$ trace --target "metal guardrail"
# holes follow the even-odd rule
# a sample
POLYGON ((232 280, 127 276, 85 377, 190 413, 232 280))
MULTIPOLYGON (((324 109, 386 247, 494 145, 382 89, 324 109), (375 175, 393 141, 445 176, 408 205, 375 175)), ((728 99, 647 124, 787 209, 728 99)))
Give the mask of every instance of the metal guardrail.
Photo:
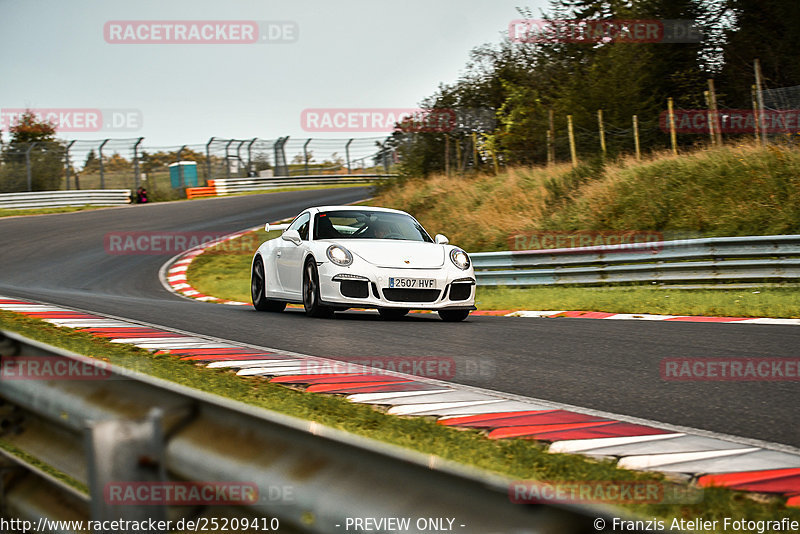
MULTIPOLYGON (((422 454, 202 392, 30 340, 12 332, 0 331, 0 351, 3 369, 21 355, 56 358, 100 368, 106 376, 96 380, 0 380, 0 429, 3 441, 89 487, 89 494, 65 483, 48 470, 18 454, 0 448, 0 462, 16 472, 0 489, 3 514, 35 522, 40 518, 102 521, 202 517, 278 518, 282 527, 317 533, 344 533, 347 518, 455 518, 454 530, 467 534, 504 533, 579 533, 595 531, 591 523, 599 517, 612 522, 616 511, 596 506, 513 504, 508 495, 510 480, 428 455, 422 454), (111 483, 163 484, 170 481, 221 482, 240 481, 257 487, 258 500, 244 506, 176 506, 110 505, 106 491, 111 483)), ((407 532, 427 531, 412 524, 407 532)))
POLYGON ((218 195, 259 190, 280 187, 337 184, 351 184, 368 183, 396 178, 398 175, 376 174, 348 174, 344 175, 313 175, 293 176, 237 178, 208 180, 209 186, 215 187, 218 195))
POLYGON ((693 239, 602 246, 503 252, 470 253, 479 286, 523 286, 577 284, 603 284, 644 282, 657 283, 750 280, 800 280, 800 235, 774 235, 693 239))
POLYGON ((106 206, 123 205, 131 203, 131 191, 126 189, 115 189, 111 190, 83 190, 61 191, 46 191, 19 193, 8 193, 0 194, 0 209, 29 209, 55 207, 65 207, 91 205, 100 206, 106 206))

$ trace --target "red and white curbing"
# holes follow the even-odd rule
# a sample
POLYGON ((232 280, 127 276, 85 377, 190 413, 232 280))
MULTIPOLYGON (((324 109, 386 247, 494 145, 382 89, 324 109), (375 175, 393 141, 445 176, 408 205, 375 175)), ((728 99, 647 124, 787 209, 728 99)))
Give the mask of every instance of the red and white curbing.
POLYGON ((689 479, 700 487, 717 486, 784 497, 787 505, 800 507, 800 450, 780 444, 773 444, 591 410, 533 398, 520 397, 458 384, 317 357, 253 346, 77 310, 0 296, 0 309, 40 319, 60 327, 74 329, 117 343, 128 344, 213 368, 228 368, 243 376, 260 376, 272 382, 305 387, 308 392, 343 395, 353 402, 386 406, 389 414, 408 416, 432 416, 442 425, 481 430, 490 439, 529 439, 548 443, 550 452, 583 454, 591 457, 616 459, 621 468, 661 472, 689 479))
POLYGON ((217 297, 203 294, 190 285, 187 280, 187 270, 196 257, 206 252, 206 250, 220 244, 243 236, 262 227, 259 226, 228 235, 220 239, 199 245, 172 258, 163 265, 159 272, 159 280, 166 289, 180 296, 201 301, 249 307, 250 303, 224 299, 217 297))

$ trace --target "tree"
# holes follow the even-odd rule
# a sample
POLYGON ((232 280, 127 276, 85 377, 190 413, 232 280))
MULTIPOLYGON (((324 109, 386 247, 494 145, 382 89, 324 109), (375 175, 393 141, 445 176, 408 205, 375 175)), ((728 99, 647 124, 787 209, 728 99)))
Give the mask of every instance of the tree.
POLYGON ((2 147, 2 160, 4 164, 0 170, 0 192, 10 192, 28 190, 28 176, 31 180, 30 185, 32 190, 47 190, 58 189, 62 183, 63 161, 66 152, 63 143, 55 139, 55 126, 51 123, 40 119, 31 110, 26 110, 13 125, 9 126, 10 140, 2 147))

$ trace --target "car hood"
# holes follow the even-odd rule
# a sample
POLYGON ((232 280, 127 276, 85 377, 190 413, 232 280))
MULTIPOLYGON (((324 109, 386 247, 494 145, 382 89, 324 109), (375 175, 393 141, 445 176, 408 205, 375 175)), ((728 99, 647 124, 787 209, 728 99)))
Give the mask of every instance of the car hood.
POLYGON ((368 262, 379 267, 404 268, 437 268, 443 266, 445 258, 444 246, 434 243, 391 240, 369 239, 340 240, 338 243, 368 262))

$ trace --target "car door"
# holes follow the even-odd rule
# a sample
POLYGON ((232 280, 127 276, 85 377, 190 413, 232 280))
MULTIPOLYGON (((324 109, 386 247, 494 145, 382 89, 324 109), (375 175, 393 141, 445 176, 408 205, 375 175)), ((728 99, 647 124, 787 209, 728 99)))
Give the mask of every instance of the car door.
POLYGON ((287 230, 296 230, 300 234, 301 242, 299 246, 290 241, 281 240, 276 251, 276 263, 278 279, 284 291, 291 296, 300 296, 302 288, 302 260, 305 254, 309 237, 310 213, 304 212, 294 220, 287 230))

